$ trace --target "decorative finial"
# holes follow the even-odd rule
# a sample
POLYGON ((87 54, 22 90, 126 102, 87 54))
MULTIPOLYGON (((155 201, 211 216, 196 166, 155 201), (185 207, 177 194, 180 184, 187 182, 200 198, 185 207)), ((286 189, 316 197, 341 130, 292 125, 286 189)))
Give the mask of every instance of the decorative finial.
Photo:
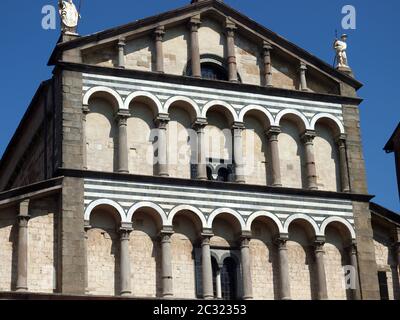
POLYGON ((80 17, 79 13, 75 5, 72 0, 59 0, 59 12, 61 20, 62 33, 64 34, 73 35, 77 35, 76 30, 77 32, 77 27, 80 17))
POLYGON ((348 64, 347 54, 346 51, 348 46, 346 42, 346 41, 348 37, 346 34, 343 34, 340 40, 336 39, 334 43, 334 48, 336 52, 336 68, 341 71, 351 71, 351 69, 348 64))

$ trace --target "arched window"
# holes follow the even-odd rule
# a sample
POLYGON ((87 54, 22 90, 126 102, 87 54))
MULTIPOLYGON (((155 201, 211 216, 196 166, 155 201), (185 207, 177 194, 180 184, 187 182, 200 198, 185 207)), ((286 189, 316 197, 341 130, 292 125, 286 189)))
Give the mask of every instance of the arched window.
POLYGON ((201 63, 201 67, 202 79, 217 80, 229 81, 227 71, 223 67, 211 62, 203 62, 205 63, 201 63))
MULTIPOLYGON (((201 70, 202 78, 205 79, 225 81, 229 81, 228 70, 227 65, 225 59, 213 54, 204 54, 200 56, 201 70)), ((186 69, 186 75, 191 76, 192 74, 191 61, 188 62, 186 69)), ((241 82, 241 78, 238 73, 238 81, 241 82)))

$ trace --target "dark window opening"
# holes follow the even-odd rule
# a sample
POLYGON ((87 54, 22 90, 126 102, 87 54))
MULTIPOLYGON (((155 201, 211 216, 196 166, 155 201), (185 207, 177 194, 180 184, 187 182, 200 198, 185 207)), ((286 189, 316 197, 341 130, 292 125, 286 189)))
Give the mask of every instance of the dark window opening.
POLYGON ((222 298, 225 300, 235 300, 238 298, 237 295, 237 264, 233 258, 226 258, 223 263, 223 266, 221 270, 221 284, 222 298))
POLYGON ((388 285, 387 276, 385 271, 379 271, 378 274, 379 287, 381 300, 389 300, 389 296, 388 285))
POLYGON ((223 67, 213 63, 207 62, 203 63, 201 63, 201 69, 202 77, 203 79, 218 80, 228 81, 229 80, 227 72, 223 67))

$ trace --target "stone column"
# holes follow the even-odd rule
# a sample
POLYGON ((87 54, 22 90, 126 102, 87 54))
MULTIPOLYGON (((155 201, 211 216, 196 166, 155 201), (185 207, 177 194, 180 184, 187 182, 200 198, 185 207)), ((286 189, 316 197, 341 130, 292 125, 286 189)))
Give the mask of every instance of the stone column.
POLYGON ((281 132, 280 128, 278 127, 272 127, 266 132, 271 154, 271 164, 272 182, 272 186, 276 187, 280 187, 282 186, 281 179, 280 160, 279 151, 278 136, 281 132))
POLYGON ((207 174, 206 151, 205 142, 205 127, 207 124, 207 120, 205 119, 200 118, 196 120, 197 121, 193 124, 193 128, 197 133, 197 179, 200 180, 206 180, 208 179, 207 174))
POLYGON ((160 26, 158 27, 157 27, 154 34, 155 38, 155 42, 156 60, 156 72, 163 73, 164 71, 164 65, 163 44, 163 38, 165 34, 165 31, 164 26, 160 26))
POLYGON ((210 240, 213 235, 211 234, 202 234, 201 244, 202 250, 202 276, 203 298, 206 299, 213 299, 214 295, 213 288, 213 281, 211 256, 210 247, 210 240))
POLYGON ((118 170, 116 170, 120 173, 129 173, 128 158, 128 152, 127 129, 127 120, 131 114, 125 110, 120 110, 117 115, 118 133, 118 170))
POLYGON ((307 188, 310 190, 316 190, 318 189, 317 182, 317 178, 315 162, 314 149, 313 141, 315 137, 315 132, 308 130, 301 136, 302 143, 303 142, 304 143, 305 153, 306 170, 307 182, 307 188))
POLYGON ((264 41, 263 48, 264 72, 264 85, 267 87, 271 87, 273 86, 272 81, 272 70, 271 53, 272 49, 273 49, 270 43, 266 41, 264 41))
POLYGON ((190 29, 190 40, 191 38, 190 44, 191 66, 192 72, 191 76, 199 78, 201 78, 201 73, 200 54, 199 45, 198 30, 201 23, 200 16, 201 15, 196 15, 190 19, 189 25, 190 29))
POLYGON ((245 128, 243 123, 239 122, 235 122, 232 128, 233 134, 233 157, 235 168, 235 181, 238 183, 245 183, 244 167, 243 158, 243 152, 242 133, 244 128, 245 128))
POLYGON ((222 292, 221 275, 221 268, 218 268, 217 272, 216 270, 216 293, 217 299, 222 299, 222 292))
POLYGON ((129 243, 130 233, 134 230, 130 227, 126 227, 124 226, 120 228, 120 287, 120 295, 123 296, 132 295, 131 286, 131 279, 130 262, 129 243))
POLYGON ((290 288, 289 271, 287 241, 287 237, 281 237, 276 239, 276 243, 278 247, 279 259, 279 269, 280 291, 280 300, 291 300, 290 288))
POLYGON ((237 69, 236 57, 235 48, 235 34, 236 26, 230 19, 226 19, 226 26, 227 48, 227 57, 228 69, 229 81, 234 82, 238 82, 237 69))
POLYGON ((171 252, 171 237, 174 231, 170 230, 163 230, 160 232, 161 240, 161 251, 162 261, 161 265, 162 287, 162 297, 169 297, 173 296, 173 287, 172 266, 171 261, 172 257, 171 252))
POLYGON ((248 300, 253 299, 252 277, 251 274, 251 263, 249 243, 250 243, 250 236, 248 235, 243 234, 241 237, 241 246, 240 244, 241 256, 242 273, 243 281, 243 298, 244 300, 248 300))
POLYGON ((340 135, 336 140, 338 146, 339 156, 340 171, 341 185, 341 191, 344 192, 350 192, 349 176, 348 172, 348 168, 346 152, 346 138, 344 135, 340 135))
POLYGON ((125 47, 126 45, 125 38, 120 38, 118 42, 118 67, 121 68, 125 68, 125 47))
POLYGON ((306 73, 307 67, 305 63, 304 62, 300 62, 300 69, 299 67, 300 75, 300 90, 303 91, 309 91, 308 89, 306 77, 306 73))
POLYGON ((317 279, 318 290, 317 295, 317 299, 320 300, 326 300, 328 299, 327 288, 326 275, 324 261, 324 248, 325 239, 324 239, 320 237, 318 238, 317 238, 314 244, 315 256, 316 267, 317 279))
POLYGON ((351 289, 351 298, 354 300, 360 300, 361 298, 360 287, 359 283, 358 264, 357 251, 357 247, 355 243, 352 243, 350 247, 348 248, 350 257, 350 261, 351 265, 354 269, 355 270, 354 275, 356 277, 354 280, 355 285, 355 289, 351 289))
POLYGON ((83 165, 83 170, 87 170, 88 169, 87 162, 87 115, 90 111, 88 105, 84 105, 82 108, 82 145, 83 165))
POLYGON ((167 125, 170 119, 167 114, 161 114, 156 118, 155 123, 158 129, 158 152, 157 171, 158 175, 164 177, 169 177, 168 169, 168 165, 167 132, 167 125))
POLYGON ((18 226, 18 233, 17 266, 17 278, 16 291, 27 291, 28 289, 27 281, 28 265, 28 223, 30 218, 29 211, 29 200, 23 200, 19 205, 18 226))
POLYGON ((85 222, 84 231, 84 250, 85 268, 84 276, 85 288, 85 294, 87 294, 89 293, 88 282, 88 232, 91 228, 91 226, 85 222))

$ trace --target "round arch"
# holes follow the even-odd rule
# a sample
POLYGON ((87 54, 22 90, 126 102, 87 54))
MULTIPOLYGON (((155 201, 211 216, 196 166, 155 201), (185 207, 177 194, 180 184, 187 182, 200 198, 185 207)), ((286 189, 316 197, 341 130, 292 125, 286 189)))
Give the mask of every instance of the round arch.
POLYGON ((201 115, 201 117, 206 118, 207 113, 210 108, 214 106, 221 106, 225 108, 229 113, 231 115, 234 122, 238 122, 239 120, 238 116, 234 108, 229 104, 223 101, 218 100, 214 100, 209 102, 203 107, 203 109, 201 115))
POLYGON ((108 199, 99 199, 90 203, 86 209, 84 215, 84 220, 88 222, 90 222, 90 217, 93 210, 99 206, 104 205, 111 207, 117 211, 121 219, 121 222, 129 222, 129 220, 127 220, 127 216, 123 208, 116 202, 112 200, 108 199))
POLYGON ((269 212, 265 211, 258 211, 253 213, 252 213, 247 220, 246 225, 246 230, 251 230, 252 223, 258 218, 261 217, 265 217, 271 219, 275 224, 280 234, 282 234, 284 233, 284 229, 282 224, 278 217, 275 215, 269 212))
POLYGON ((320 229, 320 233, 325 236, 325 232, 328 225, 334 222, 336 222, 342 225, 348 230, 352 240, 356 240, 356 236, 355 231, 353 227, 346 219, 339 217, 329 217, 322 222, 320 229))
POLYGON ((284 233, 287 234, 289 233, 289 228, 291 223, 296 220, 302 220, 308 222, 312 227, 314 231, 316 236, 320 236, 324 234, 321 234, 320 229, 314 219, 313 220, 310 216, 303 214, 295 214, 290 216, 286 219, 286 220, 284 224, 284 233))
POLYGON ((139 202, 135 204, 128 210, 127 217, 127 222, 131 222, 134 215, 137 210, 144 208, 150 208, 157 212, 161 219, 162 225, 165 226, 169 226, 167 217, 164 211, 161 207, 154 203, 150 202, 139 202))
POLYGON ((128 95, 125 100, 124 105, 124 109, 129 110, 131 102, 135 99, 139 97, 144 97, 150 99, 154 104, 156 108, 158 113, 163 113, 163 108, 161 103, 159 99, 154 95, 148 92, 142 91, 137 91, 128 95))
POLYGON ((108 87, 102 86, 95 86, 97 87, 93 87, 86 92, 83 97, 83 105, 84 105, 88 106, 90 98, 95 94, 102 93, 112 97, 115 101, 117 104, 117 108, 120 109, 124 109, 124 104, 122 99, 118 92, 108 87))
POLYGON ((344 126, 340 120, 334 116, 330 114, 326 113, 319 113, 321 114, 316 114, 312 119, 310 123, 311 130, 315 130, 315 127, 318 121, 322 119, 328 119, 335 123, 339 132, 342 134, 346 133, 345 132, 345 130, 344 126))
POLYGON ((226 213, 231 215, 236 218, 236 219, 239 223, 241 228, 241 231, 251 231, 246 229, 246 225, 244 220, 242 216, 236 211, 232 209, 226 208, 221 208, 214 210, 210 215, 208 219, 207 228, 212 229, 213 222, 216 217, 221 214, 226 213))
POLYGON ((169 110, 172 105, 177 102, 181 101, 186 103, 191 106, 197 118, 201 117, 201 114, 200 109, 196 102, 189 98, 184 96, 175 96, 173 97, 172 97, 165 102, 163 112, 165 113, 169 113, 169 110))
POLYGON ((287 109, 280 111, 277 115, 275 119, 275 124, 280 127, 280 123, 283 117, 287 115, 293 115, 301 120, 301 122, 304 126, 304 129, 309 130, 311 130, 311 127, 308 120, 307 119, 304 114, 296 110, 292 109, 287 109))
POLYGON ((189 211, 196 215, 200 220, 202 225, 202 229, 207 228, 207 222, 204 215, 198 208, 188 205, 178 205, 171 210, 168 215, 167 224, 168 226, 172 226, 174 217, 176 214, 182 211, 189 211))
POLYGON ((257 105, 248 105, 240 111, 240 113, 238 119, 240 122, 244 122, 244 118, 248 112, 255 111, 259 111, 265 115, 269 122, 270 126, 274 126, 275 124, 274 118, 273 117, 271 113, 265 108, 261 106, 257 105))

